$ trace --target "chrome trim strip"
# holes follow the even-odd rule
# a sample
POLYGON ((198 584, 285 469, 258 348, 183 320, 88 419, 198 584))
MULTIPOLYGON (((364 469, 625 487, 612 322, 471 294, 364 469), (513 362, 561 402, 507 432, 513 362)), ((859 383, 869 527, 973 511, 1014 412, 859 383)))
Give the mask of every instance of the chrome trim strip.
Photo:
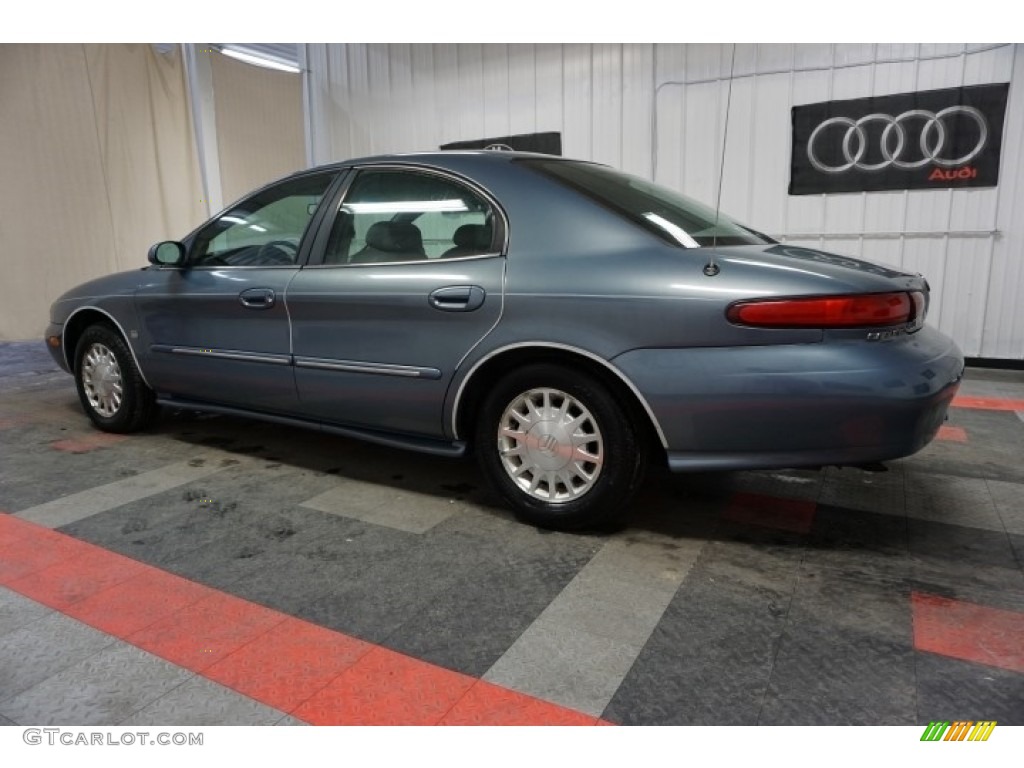
POLYGON ((459 408, 464 389, 475 373, 485 362, 501 353, 515 349, 537 347, 567 351, 579 354, 601 364, 620 379, 628 387, 642 405, 652 422, 662 446, 667 449, 668 444, 659 422, 647 401, 634 384, 617 368, 607 360, 589 351, 568 345, 551 342, 535 341, 529 341, 506 345, 490 352, 475 363, 463 379, 459 386, 454 400, 451 421, 451 428, 454 439, 460 440, 457 427, 459 408))
POLYGON ((150 268, 154 268, 159 271, 207 271, 226 270, 276 270, 289 269, 298 271, 302 266, 294 263, 292 264, 262 265, 232 265, 228 264, 216 265, 172 266, 162 266, 151 265, 150 268))
POLYGON ((341 360, 331 360, 318 358, 296 357, 295 362, 296 367, 336 371, 373 374, 429 379, 435 380, 441 378, 441 371, 435 368, 381 363, 341 360))
POLYGON ((205 348, 182 347, 163 345, 153 345, 150 349, 154 352, 160 352, 196 356, 202 356, 222 359, 237 360, 249 362, 258 362, 281 365, 291 365, 291 356, 268 353, 253 353, 241 351, 205 348))
POLYGON ((73 317, 78 313, 85 310, 94 310, 104 315, 114 323, 131 352, 136 368, 147 387, 151 388, 129 337, 120 323, 107 311, 93 305, 86 305, 74 310, 64 321, 61 333, 61 345, 63 349, 65 360, 68 364, 69 369, 74 373, 74 360, 68 360, 68 349, 65 340, 66 331, 73 317))

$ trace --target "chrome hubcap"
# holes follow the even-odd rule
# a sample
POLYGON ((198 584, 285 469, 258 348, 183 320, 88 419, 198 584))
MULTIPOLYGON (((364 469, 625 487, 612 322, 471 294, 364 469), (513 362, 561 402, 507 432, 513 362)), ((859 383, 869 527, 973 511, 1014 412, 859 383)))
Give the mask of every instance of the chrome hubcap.
POLYGON ((88 348, 82 362, 81 378, 86 397, 92 409, 100 415, 108 418, 116 414, 122 404, 123 392, 122 377, 119 365, 112 351, 103 344, 95 343, 88 348))
POLYGON ((501 416, 497 437, 498 449, 502 464, 514 482, 531 497, 550 503, 564 503, 578 498, 592 489, 600 474, 603 462, 603 440, 598 424, 586 407, 570 395, 557 389, 539 388, 522 393, 509 404, 501 416))

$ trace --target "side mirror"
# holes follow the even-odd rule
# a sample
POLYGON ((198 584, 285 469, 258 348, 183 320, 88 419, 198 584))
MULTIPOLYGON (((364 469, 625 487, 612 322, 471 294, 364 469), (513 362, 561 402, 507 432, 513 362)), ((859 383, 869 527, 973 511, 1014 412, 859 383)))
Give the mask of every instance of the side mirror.
POLYGON ((149 250, 148 255, 148 259, 150 263, 157 266, 170 267, 175 267, 183 265, 186 257, 185 247, 182 243, 175 241, 163 241, 152 246, 149 250))

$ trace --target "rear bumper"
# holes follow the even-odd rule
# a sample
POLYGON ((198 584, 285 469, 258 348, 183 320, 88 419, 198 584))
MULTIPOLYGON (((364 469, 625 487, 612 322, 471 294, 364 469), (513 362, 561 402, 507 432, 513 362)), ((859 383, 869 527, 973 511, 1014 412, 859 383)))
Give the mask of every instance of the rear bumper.
POLYGON ((730 348, 634 350, 612 361, 645 396, 666 438, 669 467, 675 471, 768 468, 868 463, 907 456, 923 448, 934 437, 959 386, 964 367, 963 355, 952 341, 934 329, 926 327, 915 334, 883 342, 856 340, 828 340, 814 344, 730 348))

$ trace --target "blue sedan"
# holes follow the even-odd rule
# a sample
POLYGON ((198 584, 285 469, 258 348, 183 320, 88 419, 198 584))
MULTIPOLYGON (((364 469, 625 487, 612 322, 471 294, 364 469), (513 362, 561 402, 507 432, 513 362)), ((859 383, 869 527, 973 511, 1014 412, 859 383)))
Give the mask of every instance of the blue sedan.
POLYGON ((456 458, 473 449, 489 483, 525 522, 563 529, 603 526, 621 518, 652 460, 678 471, 868 464, 913 454, 934 438, 963 375, 963 356, 952 341, 926 324, 930 288, 922 276, 776 241, 674 192, 602 165, 541 155, 480 150, 373 157, 302 171, 255 191, 180 240, 154 244, 147 268, 104 277, 70 290, 53 303, 46 339, 54 359, 75 377, 83 408, 98 429, 120 433, 144 429, 161 405, 259 418, 456 458))

